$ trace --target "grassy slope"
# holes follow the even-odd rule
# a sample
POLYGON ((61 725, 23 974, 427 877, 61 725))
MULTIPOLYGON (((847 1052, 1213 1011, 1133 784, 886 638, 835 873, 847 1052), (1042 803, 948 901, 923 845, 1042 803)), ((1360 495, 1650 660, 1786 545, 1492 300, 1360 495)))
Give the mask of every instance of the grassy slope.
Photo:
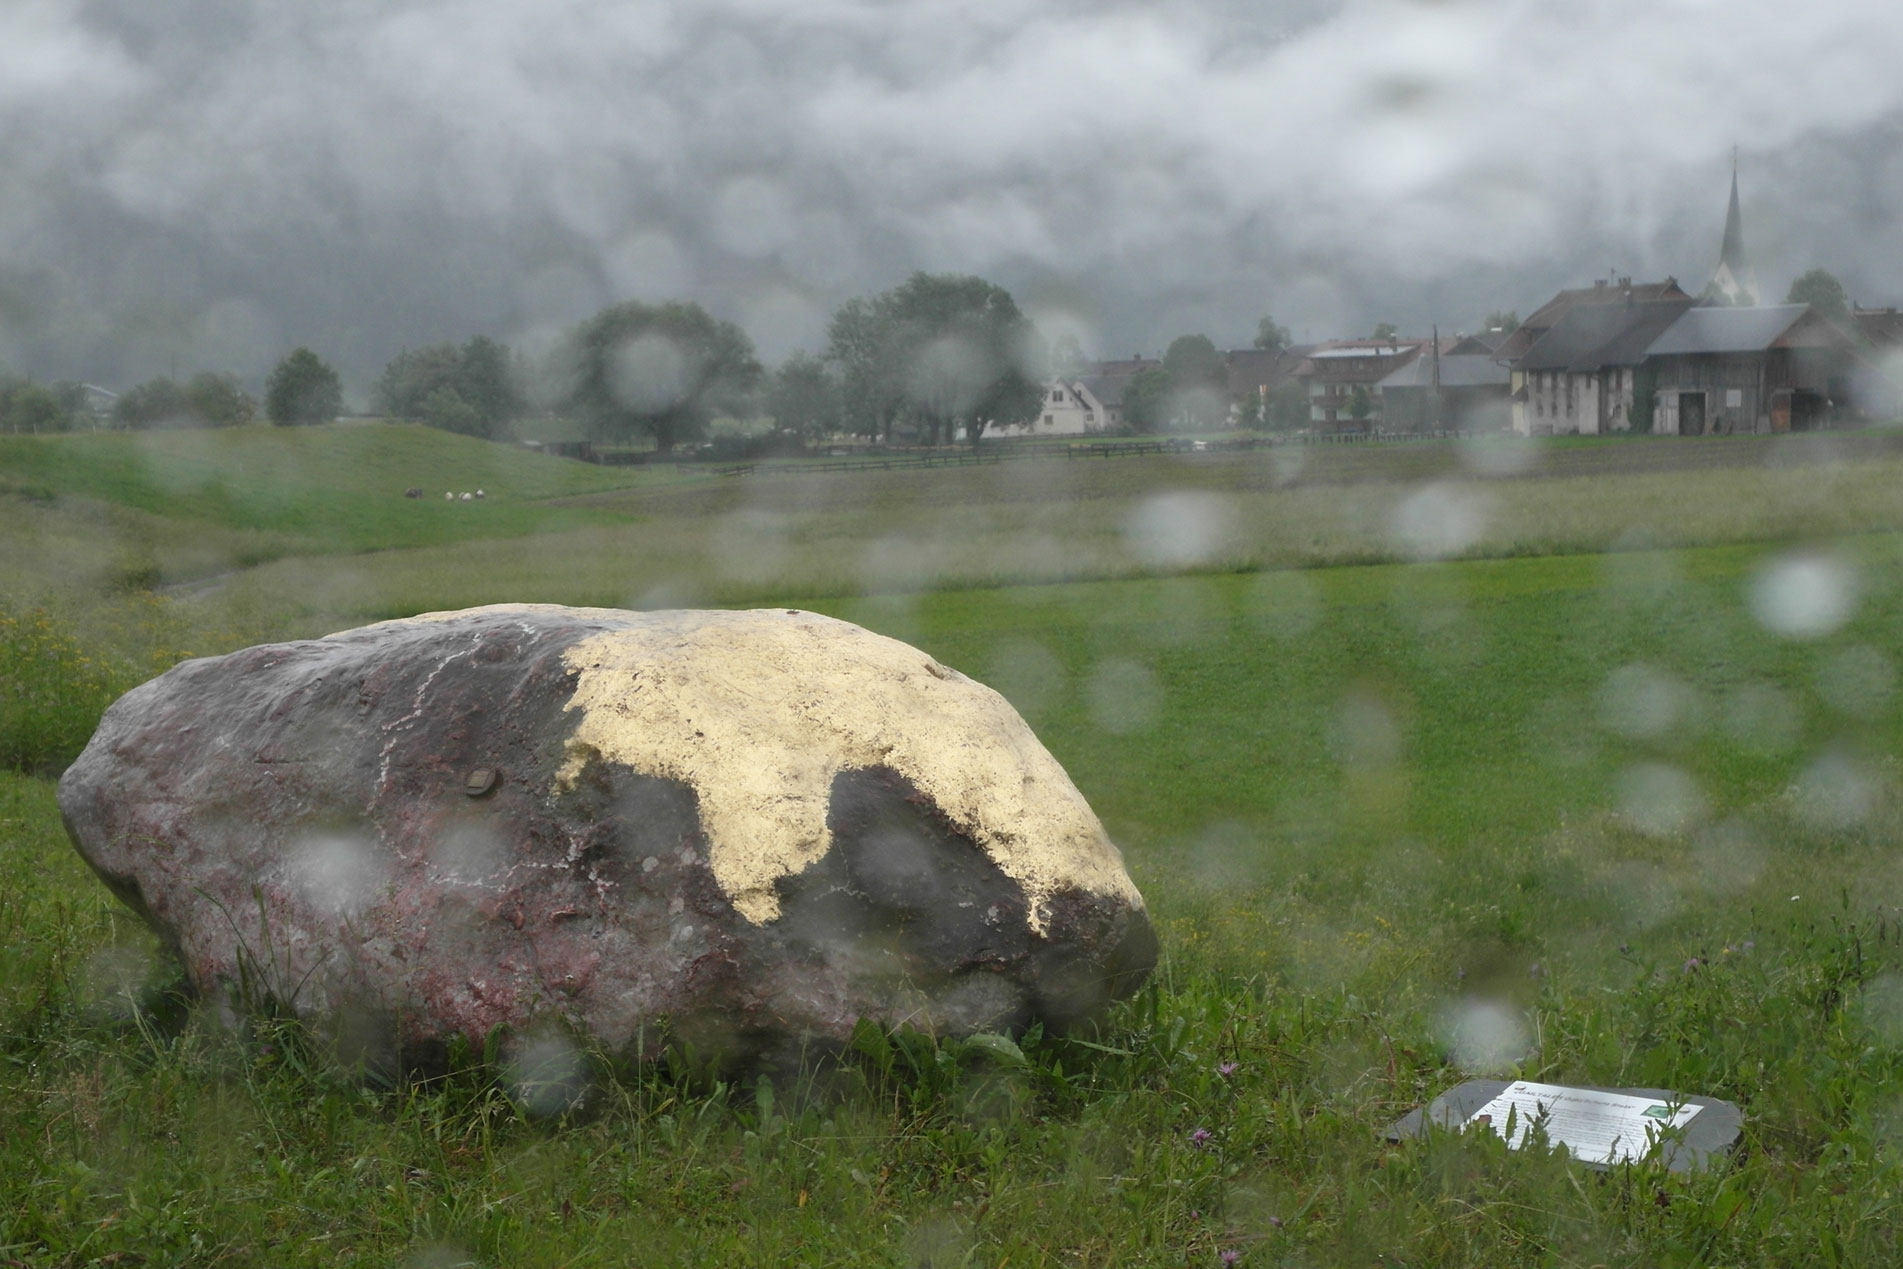
POLYGON ((270 533, 303 540, 303 549, 364 550, 483 537, 509 536, 590 518, 536 506, 542 500, 634 485, 654 477, 629 469, 613 469, 549 459, 515 448, 414 426, 375 424, 282 429, 261 426, 215 431, 86 434, 49 437, 0 437, 0 472, 8 489, 86 499, 224 529, 270 533), (446 504, 441 494, 483 488, 492 498, 479 507, 446 504), (428 497, 410 501, 401 496, 407 487, 423 488, 428 497))
POLYGON ((204 1033, 156 1050, 115 1004, 115 985, 144 967, 144 937, 70 856, 41 783, 7 781, 0 805, 8 838, 0 942, 17 950, 0 989, 9 1087, 0 1180, 13 1255, 43 1245, 82 1260, 125 1248, 163 1260, 381 1263, 432 1247, 508 1264, 811 1260, 882 1265, 947 1252, 983 1263, 1212 1263, 1224 1247, 1263 1263, 1391 1260, 1434 1264, 1793 1262, 1835 1245, 1849 1264, 1882 1258, 1897 1170, 1886 1145, 1898 1067, 1895 960, 1871 908, 1900 899, 1887 763, 1899 740, 1894 693, 1845 694, 1830 677, 1857 648, 1903 658, 1894 539, 1851 549, 1865 593, 1854 623, 1821 642, 1783 643, 1758 630, 1743 601, 1767 556, 1753 547, 1323 571, 1295 576, 1213 577, 940 594, 842 612, 879 619, 1012 694, 1125 844, 1166 938, 1165 990, 1120 1017, 1107 1053, 1046 1048, 1027 1071, 937 1066, 890 1086, 862 1062, 843 1095, 763 1104, 754 1090, 695 1090, 658 1077, 621 1091, 593 1124, 556 1131, 524 1124, 476 1083, 370 1099, 303 1071, 295 1044, 240 1050, 204 1033), (1742 1100, 1752 1114, 1748 1153, 1732 1171, 1687 1182, 1570 1183, 1563 1170, 1469 1143, 1389 1154, 1371 1136, 1385 1120, 1462 1077, 1457 1016, 1473 998, 1498 1003, 1533 1034, 1518 1070, 1546 1078, 1686 1087, 1742 1100), (1620 814, 1619 775, 1638 762, 1669 763, 1697 781, 1708 808, 1692 829, 1649 837, 1620 814), (1848 755, 1882 792, 1859 819, 1807 818, 1784 791, 1831 753, 1848 755), (1610 672, 1640 662, 1677 684, 1683 708, 1651 737, 1624 735, 1603 695, 1610 672), (1733 726, 1749 688, 1779 691, 1793 715, 1772 729, 1733 726))
MULTIPOLYGON (((1166 940, 1162 986, 1116 1019, 1108 1052, 1044 1045, 1023 1070, 924 1053, 893 1083, 867 1058, 817 1101, 648 1078, 615 1092, 594 1122, 557 1130, 525 1123, 477 1079, 373 1098, 308 1069, 293 1038, 241 1048, 204 1029, 158 1044, 127 1011, 123 987, 152 971, 149 940, 72 856, 43 782, 0 777, 0 1258, 78 1264, 128 1252, 158 1262, 601 1264, 692 1262, 1213 1264, 1223 1248, 1261 1264, 1882 1263, 1893 1257, 1903 977, 1886 908, 1903 898, 1893 859, 1899 715, 1892 676, 1903 652, 1897 537, 1869 534, 1831 548, 1862 584, 1855 620, 1819 641, 1778 641, 1757 626, 1744 601, 1783 548, 1758 545, 809 600, 916 642, 1011 695, 1121 839, 1166 940), (1697 1089, 1746 1103, 1749 1148, 1732 1169, 1687 1181, 1586 1177, 1476 1142, 1388 1152, 1373 1130, 1481 1062, 1463 1020, 1472 1001, 1490 1002, 1525 1030, 1506 1055, 1528 1076, 1697 1089), (1680 771, 1704 803, 1678 832, 1635 828, 1662 808, 1639 773, 1680 771)), ((1830 472, 1771 492, 1812 517, 1862 490, 1857 472, 1830 472)), ((1729 524, 1728 481, 1680 485, 1680 519, 1729 524)), ((365 602, 360 562, 325 573, 341 607, 365 602)), ((481 591, 480 551, 442 585, 481 591)), ((1612 507, 1642 505, 1625 480, 1596 491, 1612 507)), ((1158 488, 1131 460, 1125 502, 1158 488)))

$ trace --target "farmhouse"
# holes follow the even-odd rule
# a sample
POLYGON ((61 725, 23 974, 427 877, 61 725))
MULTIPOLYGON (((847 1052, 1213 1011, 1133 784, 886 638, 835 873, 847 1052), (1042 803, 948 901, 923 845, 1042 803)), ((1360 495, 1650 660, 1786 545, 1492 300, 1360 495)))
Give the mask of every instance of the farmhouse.
POLYGON ((1531 348, 1571 312, 1579 308, 1667 301, 1689 301, 1693 298, 1680 287, 1675 278, 1668 277, 1661 282, 1633 282, 1628 276, 1612 280, 1597 280, 1591 287, 1564 289, 1533 313, 1496 349, 1495 356, 1509 368, 1509 392, 1512 405, 1512 429, 1521 435, 1534 435, 1525 376, 1520 364, 1531 348))
POLYGON ((1656 386, 1653 431, 1683 435, 1800 431, 1821 425, 1833 409, 1851 402, 1859 360, 1854 338, 1805 304, 1753 307, 1700 307, 1687 310, 1650 345, 1647 369, 1656 386))
POLYGON ((1634 406, 1641 398, 1641 369, 1654 339, 1693 307, 1690 299, 1579 305, 1566 312, 1512 367, 1521 381, 1514 405, 1514 430, 1525 436, 1596 435, 1630 430, 1634 424, 1634 406))
POLYGON ((1130 381, 1144 370, 1161 369, 1161 361, 1139 357, 1124 360, 1093 363, 1075 375, 1055 377, 1044 385, 1043 407, 1039 415, 1024 425, 993 428, 993 435, 1009 437, 1049 437, 1087 435, 1114 430, 1123 423, 1123 394, 1130 381))

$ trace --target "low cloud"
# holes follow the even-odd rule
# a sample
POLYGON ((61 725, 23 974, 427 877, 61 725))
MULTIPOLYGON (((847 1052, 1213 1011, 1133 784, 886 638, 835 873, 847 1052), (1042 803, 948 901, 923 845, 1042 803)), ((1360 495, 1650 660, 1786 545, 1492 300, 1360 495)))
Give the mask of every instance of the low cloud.
POLYGON ((1302 334, 1350 333, 1376 319, 1452 327, 1612 269, 1702 281, 1715 259, 1730 146, 1744 147, 1747 235, 1766 286, 1817 263, 1840 271, 1862 299, 1899 298, 1903 269, 1884 249, 1902 191, 1903 29, 1875 0, 1824 0, 1795 11, 1775 0, 1615 0, 1589 5, 1402 0, 1151 6, 1059 0, 881 5, 866 0, 585 3, 581 0, 452 0, 289 6, 253 1, 26 0, 0 11, 0 149, 14 194, 0 211, 0 358, 28 370, 111 379, 204 363, 258 376, 284 343, 312 342, 362 381, 400 347, 483 332, 532 344, 612 299, 689 297, 750 324, 768 357, 817 343, 833 306, 919 269, 980 271, 1012 288, 1029 311, 1095 334, 1101 354, 1157 347, 1185 329, 1244 343, 1265 306, 1302 334))

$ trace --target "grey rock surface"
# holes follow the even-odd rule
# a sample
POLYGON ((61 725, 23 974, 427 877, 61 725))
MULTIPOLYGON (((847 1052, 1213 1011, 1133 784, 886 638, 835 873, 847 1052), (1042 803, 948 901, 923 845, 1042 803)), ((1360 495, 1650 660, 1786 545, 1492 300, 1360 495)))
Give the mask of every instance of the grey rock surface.
POLYGON ((116 702, 58 790, 69 834, 92 868, 175 949, 196 991, 235 1013, 266 1004, 304 1018, 377 1061, 430 1066, 448 1041, 556 1027, 611 1055, 630 1059, 676 1041, 731 1064, 842 1044, 860 1018, 952 1034, 1083 1023, 1140 985, 1155 963, 1155 936, 1118 853, 1073 784, 1003 698, 906 645, 822 616, 797 611, 636 613, 542 606, 501 606, 387 622, 315 640, 264 646, 180 665, 116 702))

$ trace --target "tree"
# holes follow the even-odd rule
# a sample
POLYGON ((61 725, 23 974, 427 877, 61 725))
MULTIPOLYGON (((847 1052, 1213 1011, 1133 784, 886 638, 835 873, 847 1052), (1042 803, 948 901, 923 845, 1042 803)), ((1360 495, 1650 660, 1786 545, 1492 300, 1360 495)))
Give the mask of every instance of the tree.
POLYGON ((1488 314, 1482 324, 1482 331, 1495 331, 1505 334, 1511 334, 1520 327, 1520 318, 1516 310, 1497 310, 1488 314))
POLYGON ((1821 315, 1842 326, 1849 327, 1852 321, 1849 298, 1840 280, 1823 268, 1812 268, 1792 282, 1785 302, 1809 304, 1821 315))
POLYGON ((1265 424, 1274 430, 1291 431, 1306 428, 1311 421, 1311 406, 1307 391, 1299 381, 1290 379, 1270 394, 1265 406, 1265 424))
POLYGON ((854 429, 889 436, 894 421, 903 416, 919 426, 930 444, 954 440, 961 427, 974 445, 991 424, 1017 425, 1035 418, 1041 409, 1044 359, 1035 327, 1022 315, 1008 291, 975 276, 933 275, 919 272, 891 292, 847 302, 834 317, 826 360, 839 367, 846 413, 854 429))
POLYGON ((482 434, 494 437, 503 434, 508 424, 521 414, 522 402, 511 371, 511 354, 507 346, 480 334, 470 339, 460 348, 453 384, 454 390, 483 424, 482 434))
POLYGON ((645 433, 662 453, 671 452, 679 441, 699 438, 716 411, 738 408, 763 374, 750 340, 737 326, 714 318, 697 304, 673 302, 658 305, 630 302, 607 308, 571 332, 560 349, 566 386, 562 401, 604 439, 624 441, 645 433))
POLYGON ((809 439, 828 433, 838 426, 840 414, 839 391, 826 362, 801 351, 792 355, 774 373, 767 392, 766 409, 779 428, 809 439))
POLYGON ((234 377, 207 371, 199 373, 183 386, 164 376, 140 384, 129 390, 114 403, 113 418, 119 426, 131 429, 218 427, 238 426, 251 422, 256 416, 257 402, 242 388, 234 377))
POLYGON ((113 406, 113 421, 120 427, 136 430, 189 425, 189 410, 183 390, 170 377, 158 377, 135 386, 121 395, 113 406))
POLYGON ((376 384, 374 395, 377 408, 396 418, 415 419, 422 417, 426 400, 439 389, 456 389, 461 367, 461 355, 455 346, 445 343, 412 350, 405 349, 385 367, 376 384))
POLYGON ((1374 329, 1370 338, 1376 340, 1387 340, 1395 338, 1398 333, 1398 328, 1392 322, 1380 322, 1374 329))
POLYGON ((205 371, 196 375, 184 386, 182 394, 188 414, 198 425, 212 427, 230 427, 250 424, 256 417, 259 403, 245 391, 234 376, 205 371))
POLYGON ((314 424, 333 420, 342 409, 341 385, 337 373, 308 348, 299 347, 279 362, 267 380, 265 402, 266 412, 272 423, 282 426, 314 424))
POLYGON ((1260 319, 1254 345, 1258 350, 1281 351, 1291 345, 1291 333, 1287 328, 1276 323, 1271 315, 1265 315, 1260 319))
POLYGON ((62 403, 60 393, 29 380, 8 375, 0 377, 0 432, 34 434, 70 430, 75 412, 62 403))
POLYGON ((384 369, 374 390, 377 407, 396 417, 422 420, 426 424, 466 434, 494 438, 503 435, 523 408, 508 347, 485 336, 476 336, 460 347, 445 343, 400 352, 384 369))
POLYGON ((425 425, 442 430, 473 436, 489 436, 489 424, 473 406, 468 403, 456 389, 445 385, 434 389, 423 402, 417 415, 425 425))
POLYGON ((1140 433, 1155 433, 1164 430, 1170 421, 1171 377, 1165 369, 1153 368, 1138 372, 1125 387, 1123 397, 1123 412, 1126 420, 1134 430, 1140 433))
POLYGON ((1075 334, 1067 332, 1057 337, 1052 346, 1050 354, 1050 369, 1052 374, 1061 379, 1072 380, 1083 376, 1091 363, 1075 334))
POLYGON ((830 324, 825 362, 836 369, 842 419, 850 432, 890 441, 891 431, 905 401, 901 381, 903 356, 902 337, 890 294, 875 297, 855 297, 838 308, 830 324))
POLYGON ((1170 398, 1169 415, 1194 427, 1216 427, 1226 418, 1229 406, 1227 395, 1227 365, 1206 335, 1182 335, 1172 342, 1164 356, 1164 370, 1168 376, 1170 398))

